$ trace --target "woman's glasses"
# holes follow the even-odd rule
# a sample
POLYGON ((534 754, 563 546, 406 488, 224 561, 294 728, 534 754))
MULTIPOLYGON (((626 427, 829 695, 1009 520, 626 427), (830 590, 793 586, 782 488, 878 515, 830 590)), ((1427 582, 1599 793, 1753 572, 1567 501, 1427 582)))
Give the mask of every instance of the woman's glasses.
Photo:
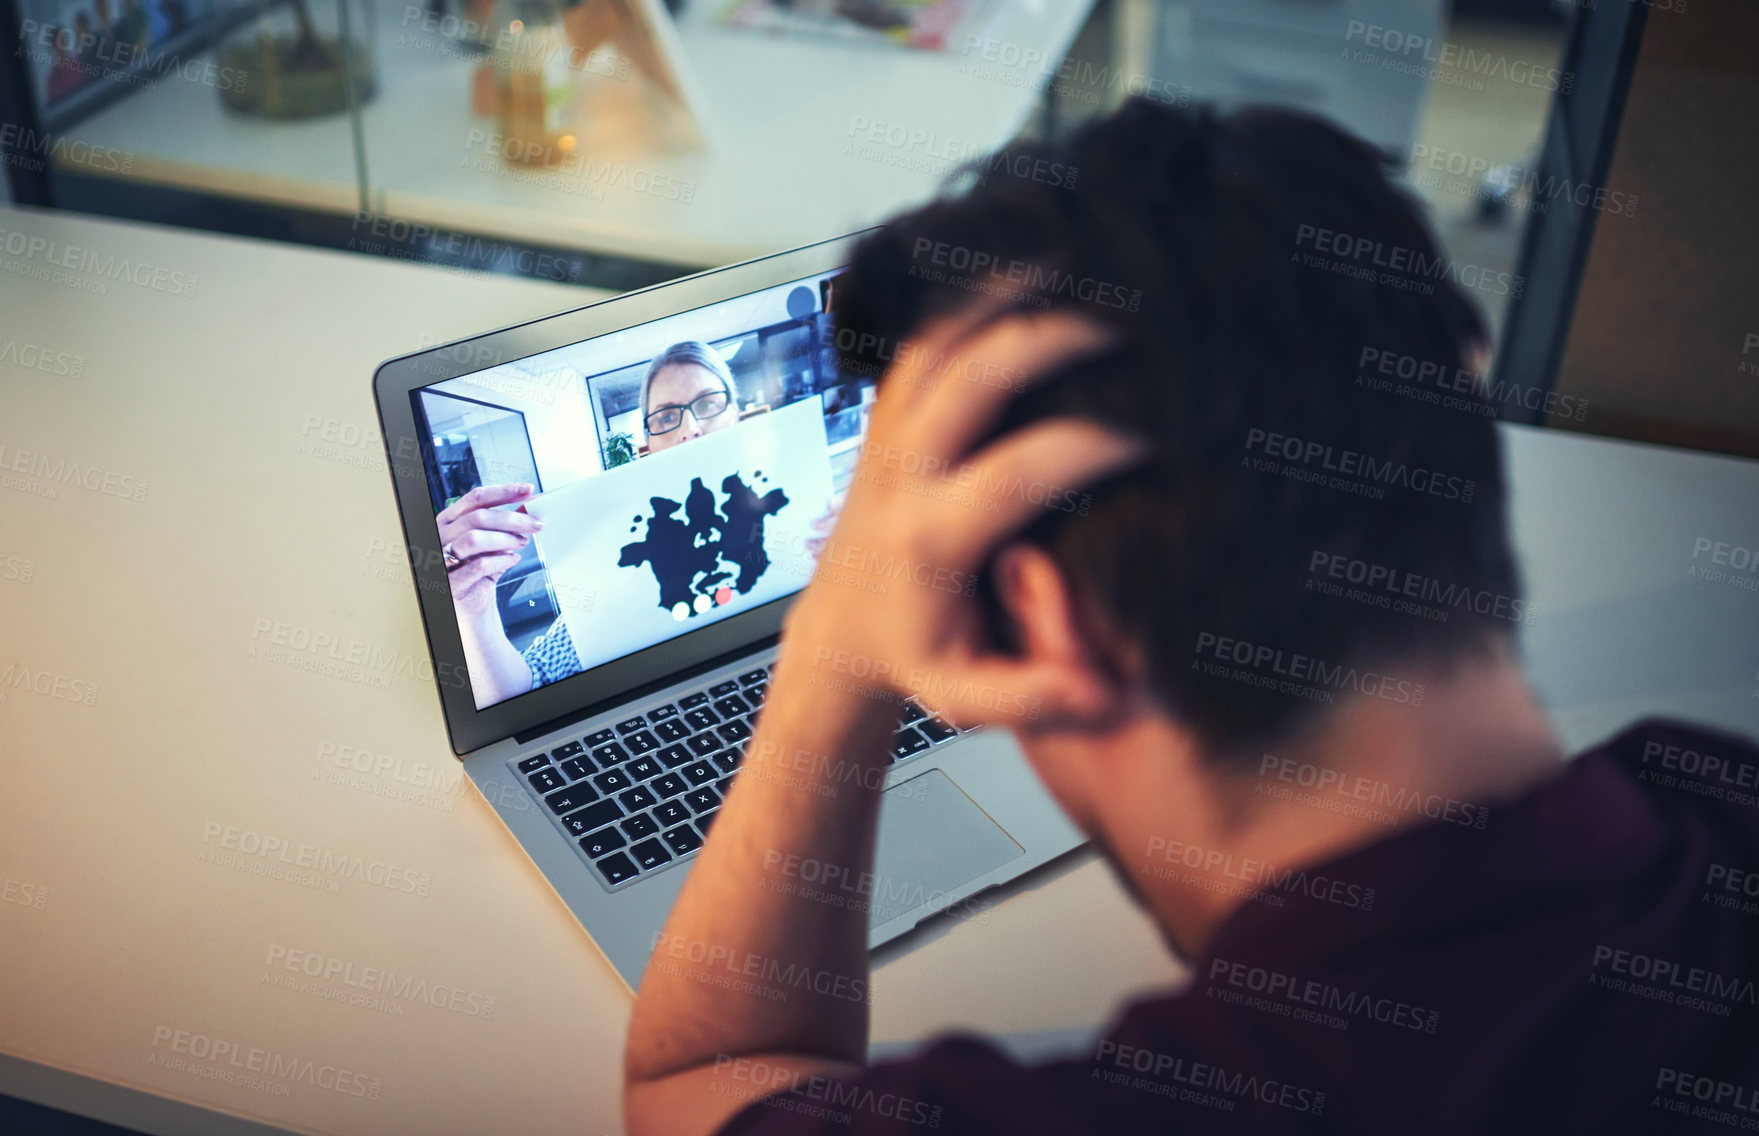
POLYGON ((645 427, 648 435, 671 433, 682 425, 683 413, 687 409, 698 422, 715 417, 726 411, 730 401, 727 392, 718 390, 702 393, 685 406, 671 405, 658 408, 645 415, 645 427))

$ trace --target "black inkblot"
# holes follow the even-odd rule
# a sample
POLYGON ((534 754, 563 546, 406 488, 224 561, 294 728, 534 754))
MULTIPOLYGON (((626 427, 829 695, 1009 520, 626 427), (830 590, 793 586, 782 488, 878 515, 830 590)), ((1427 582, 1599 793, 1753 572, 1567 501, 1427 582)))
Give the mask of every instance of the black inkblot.
POLYGON ((759 496, 735 474, 728 474, 720 484, 726 503, 717 510, 714 494, 695 477, 682 506, 686 519, 678 520, 679 502, 664 497, 650 497, 652 511, 644 539, 621 547, 618 566, 649 565, 659 588, 659 608, 669 612, 680 602, 690 607, 696 595, 707 594, 727 580, 739 594, 749 593, 771 563, 763 547, 764 520, 790 503, 780 488, 759 496))

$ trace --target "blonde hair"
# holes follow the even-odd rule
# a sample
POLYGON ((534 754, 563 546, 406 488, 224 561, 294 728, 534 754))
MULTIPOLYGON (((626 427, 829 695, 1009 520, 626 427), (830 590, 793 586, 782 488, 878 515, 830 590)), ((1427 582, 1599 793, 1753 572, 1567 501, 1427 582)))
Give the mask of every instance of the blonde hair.
POLYGON ((735 399, 735 383, 730 368, 717 352, 703 341, 687 340, 673 344, 651 361, 642 386, 640 403, 644 423, 649 410, 649 394, 654 377, 663 367, 679 364, 689 364, 699 366, 711 372, 721 381, 730 402, 735 399))

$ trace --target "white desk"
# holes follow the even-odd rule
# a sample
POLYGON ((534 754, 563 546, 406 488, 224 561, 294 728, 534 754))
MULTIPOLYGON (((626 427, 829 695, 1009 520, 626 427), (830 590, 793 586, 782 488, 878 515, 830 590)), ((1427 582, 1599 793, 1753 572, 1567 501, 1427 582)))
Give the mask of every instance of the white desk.
MULTIPOLYGON (((381 688, 251 658, 258 621, 283 622, 419 661, 424 640, 401 563, 391 489, 370 442, 302 453, 303 444, 371 426, 370 370, 402 349, 583 302, 587 292, 291 247, 3 210, 0 227, 199 277, 194 298, 112 283, 103 297, 27 279, 0 258, 0 338, 82 358, 78 380, 0 362, 0 466, 24 450, 99 470, 93 491, 57 482, 54 499, 0 485, 0 668, 29 666, 50 693, 0 686, 0 877, 10 882, 0 919, 0 1090, 157 1132, 247 1132, 261 1125, 323 1133, 617 1132, 621 1047, 630 997, 479 798, 431 783, 454 772, 432 687, 389 664, 381 688), (343 878, 334 892, 201 861, 213 824, 426 874, 426 897, 343 878), (280 1077, 263 1090, 158 1065, 179 1030, 379 1079, 375 1101, 280 1077), (275 986, 271 953, 297 951, 465 992, 459 1011, 393 995, 390 1012, 275 986), (105 494, 103 473, 147 481, 144 501, 105 494), (343 746, 364 752, 365 774, 336 767, 343 746), (466 1012, 493 997, 493 1018, 466 1012)), ((1686 576, 1696 536, 1751 545, 1759 465, 1516 429, 1509 432, 1519 511, 1516 527, 1540 612, 1528 646, 1567 743, 1581 747, 1653 708, 1759 732, 1759 594, 1686 576)), ((1023 1057, 1071 1047, 1105 1027, 1125 1000, 1182 975, 1103 867, 1085 851, 990 897, 981 919, 942 925, 883 953, 875 974, 874 1051, 884 1056, 957 1026, 992 1034, 1023 1057)))
MULTIPOLYGON (((2 210, 0 226, 198 277, 194 298, 113 283, 102 297, 21 277, 0 238, 0 338, 83 358, 77 381, 0 361, 0 466, 23 450, 147 482, 143 502, 59 484, 52 499, 0 485, 0 663, 96 686, 92 706, 9 687, 0 706, 0 879, 48 890, 43 908, 0 903, 0 1054, 0 1089, 157 1131, 189 1132, 198 1121, 158 1101, 56 1077, 59 1069, 295 1130, 345 1133, 615 1132, 627 993, 483 802, 459 788, 408 801, 390 796, 456 773, 431 685, 392 666, 383 689, 251 658, 258 620, 294 624, 417 661, 426 657, 417 609, 395 546, 399 531, 389 482, 372 442, 303 454, 301 444, 368 431, 375 419, 368 378, 382 358, 431 342, 585 303, 594 293, 288 246, 2 210), (376 1102, 292 1083, 285 1097, 149 1064, 158 1028, 190 1030, 381 1078, 376 1102), (426 898, 346 879, 334 893, 198 861, 211 822, 432 875, 426 898), (493 1020, 401 999, 400 1016, 264 984, 271 947, 299 949, 496 999, 493 1020), (397 763, 338 785, 324 782, 342 745, 397 763)), ((1174 980, 1179 973, 1099 864, 1081 857, 1055 867, 976 920, 928 932, 920 946, 890 955, 876 975, 875 1034, 881 1046, 908 1044, 955 1025, 1012 1035, 1024 1049, 1094 1031, 1130 992, 1174 980)))
MULTIPOLYGON (((536 181, 504 166, 479 133, 496 124, 469 111, 471 62, 450 52, 451 42, 404 20, 420 0, 375 0, 379 94, 363 108, 372 211, 457 231, 689 265, 717 265, 833 237, 871 224, 932 194, 950 167, 1013 139, 1033 111, 1043 70, 1053 70, 1091 10, 1093 0, 1003 0, 986 37, 1053 61, 1038 68, 978 68, 962 51, 924 52, 813 38, 771 36, 715 24, 711 0, 692 0, 679 23, 679 34, 706 100, 716 138, 710 151, 689 151, 658 141, 629 102, 636 82, 586 77, 592 88, 576 120, 593 167, 536 181), (902 128, 901 146, 863 140, 874 122, 902 128), (658 195, 627 187, 636 170, 668 180, 658 195)), ((68 131, 69 137, 132 156, 130 177, 169 186, 353 215, 360 205, 351 129, 346 114, 303 123, 248 120, 224 113, 217 89, 173 77, 121 101, 68 131)), ((92 162, 91 173, 120 164, 107 155, 92 162)))

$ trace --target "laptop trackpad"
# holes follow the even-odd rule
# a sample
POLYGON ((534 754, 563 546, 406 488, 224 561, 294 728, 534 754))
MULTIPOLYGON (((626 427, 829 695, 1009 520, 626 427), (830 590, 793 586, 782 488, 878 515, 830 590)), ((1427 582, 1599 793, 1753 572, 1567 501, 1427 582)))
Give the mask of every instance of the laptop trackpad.
POLYGON ((1022 848, 938 768, 887 789, 880 816, 869 926, 876 926, 925 903, 942 901, 946 894, 1023 854, 1022 848))

